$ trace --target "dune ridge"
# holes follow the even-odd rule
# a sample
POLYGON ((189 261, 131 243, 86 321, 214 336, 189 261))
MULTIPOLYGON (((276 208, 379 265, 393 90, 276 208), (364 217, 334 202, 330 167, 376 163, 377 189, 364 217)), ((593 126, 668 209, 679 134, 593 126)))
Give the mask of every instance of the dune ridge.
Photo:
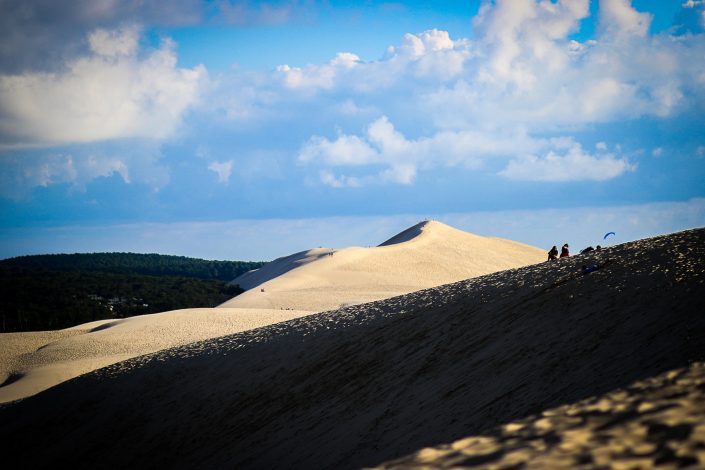
MULTIPOLYGON (((625 244, 587 255, 500 272, 384 300, 313 315, 138 357, 82 376, 24 400, 0 408, 0 439, 25 457, 28 465, 78 464, 100 460, 115 468, 133 465, 181 468, 356 468, 375 465, 502 426, 557 407, 595 397, 662 373, 705 360, 701 338, 705 336, 705 228, 625 244), (600 268, 586 276, 580 269, 585 263, 600 268)), ((556 436, 543 440, 543 453, 563 443, 557 424, 556 436)), ((699 381, 683 381, 684 395, 699 381)), ((667 425, 679 426, 676 416, 667 425)))
POLYGON ((280 322, 345 305, 391 297, 404 293, 506 268, 537 262, 544 256, 541 250, 505 240, 497 241, 463 232, 438 222, 424 221, 392 238, 396 244, 390 247, 368 249, 356 247, 336 251, 326 248, 319 248, 286 256, 237 278, 237 283, 256 288, 213 309, 185 309, 118 320, 107 320, 85 324, 59 332, 0 335, 0 341, 9 346, 0 353, 0 403, 21 399, 82 374, 131 358, 169 348, 280 322), (503 253, 493 253, 503 247, 503 253))
POLYGON ((312 311, 323 311, 387 298, 472 277, 545 261, 545 251, 524 244, 498 238, 484 237, 465 232, 436 221, 422 221, 375 247, 352 247, 341 249, 319 248, 276 260, 261 268, 238 277, 232 282, 250 290, 224 303, 219 307, 260 308, 289 308, 312 311))

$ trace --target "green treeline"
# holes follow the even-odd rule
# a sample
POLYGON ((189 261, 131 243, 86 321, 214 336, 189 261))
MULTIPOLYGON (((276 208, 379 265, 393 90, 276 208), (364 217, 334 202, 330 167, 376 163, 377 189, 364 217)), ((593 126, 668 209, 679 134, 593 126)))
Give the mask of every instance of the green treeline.
POLYGON ((0 267, 17 267, 42 269, 54 271, 89 272, 98 272, 122 274, 137 274, 157 276, 179 276, 203 279, 217 279, 229 282, 241 274, 250 270, 259 268, 265 262, 223 261, 215 261, 179 256, 152 254, 118 253, 93 253, 89 254, 63 254, 23 256, 0 261, 0 267))
POLYGON ((260 267, 264 262, 210 261, 183 257, 124 253, 99 253, 95 254, 26 256, 0 261, 0 332, 49 330, 64 328, 95 320, 117 318, 183 308, 202 307, 213 307, 239 294, 242 290, 227 283, 242 273, 260 267))

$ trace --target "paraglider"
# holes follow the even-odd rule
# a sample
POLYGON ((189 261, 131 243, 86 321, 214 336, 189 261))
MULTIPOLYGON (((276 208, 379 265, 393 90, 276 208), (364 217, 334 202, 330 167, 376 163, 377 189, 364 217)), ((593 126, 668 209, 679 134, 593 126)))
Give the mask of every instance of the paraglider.
POLYGON ((612 235, 616 235, 615 232, 609 232, 604 235, 603 240, 606 240, 608 236, 612 235))

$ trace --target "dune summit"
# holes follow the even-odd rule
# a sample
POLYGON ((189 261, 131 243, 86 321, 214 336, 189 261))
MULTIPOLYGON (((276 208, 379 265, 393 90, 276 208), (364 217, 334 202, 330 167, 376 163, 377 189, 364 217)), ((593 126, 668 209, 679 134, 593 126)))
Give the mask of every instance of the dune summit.
POLYGON ((479 236, 456 229, 437 221, 424 221, 402 232, 376 247, 353 247, 336 250, 328 248, 318 248, 277 259, 257 270, 246 273, 232 281, 248 291, 224 303, 221 307, 284 309, 322 311, 391 297, 472 277, 544 261, 546 256, 543 250, 505 239, 479 236))
POLYGON ((356 468, 368 466, 462 465, 489 468, 511 454, 513 468, 541 468, 536 459, 558 457, 564 468, 590 468, 613 456, 625 469, 636 456, 654 464, 705 466, 702 397, 705 325, 705 228, 621 245, 590 254, 491 274, 371 303, 351 306, 131 359, 71 380, 24 400, 0 407, 0 439, 30 467, 99 463, 107 467, 230 468, 356 468), (597 266, 597 270, 583 275, 582 265, 597 266), (612 436, 630 436, 615 443, 612 436))
POLYGON ((393 296, 470 277, 541 261, 545 255, 541 250, 507 240, 475 236, 434 221, 427 221, 413 226, 376 248, 315 249, 281 258, 236 279, 237 283, 252 289, 215 309, 203 308, 187 309, 115 320, 98 321, 59 331, 0 334, 0 403, 21 399, 82 374, 141 355, 280 322, 321 311, 393 296))

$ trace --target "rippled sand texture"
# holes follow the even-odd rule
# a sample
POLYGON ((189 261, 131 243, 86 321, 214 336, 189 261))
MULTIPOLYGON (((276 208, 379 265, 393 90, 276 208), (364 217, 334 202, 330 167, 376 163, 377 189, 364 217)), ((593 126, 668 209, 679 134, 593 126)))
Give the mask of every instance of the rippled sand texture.
POLYGON ((532 469, 564 468, 569 469, 592 469, 705 468, 705 363, 700 362, 683 369, 676 369, 603 395, 545 411, 541 414, 496 427, 482 434, 465 438, 446 445, 422 449, 412 455, 375 467, 392 470, 401 469, 448 468, 507 469, 513 468, 532 469))
MULTIPOLYGON (((630 385, 705 360, 705 230, 698 229, 617 246, 597 253, 491 274, 368 304, 357 305, 140 356, 68 381, 27 399, 0 408, 0 441, 22 458, 26 467, 98 464, 109 467, 224 468, 354 468, 373 466, 472 436, 486 436, 481 445, 514 445, 495 433, 513 432, 521 440, 524 432, 547 436, 547 442, 526 437, 527 459, 552 458, 550 450, 572 442, 576 455, 590 455, 596 462, 605 457, 599 446, 612 446, 599 438, 615 432, 624 447, 633 444, 626 436, 646 432, 659 457, 669 448, 686 464, 696 457, 702 420, 694 407, 692 422, 676 418, 689 399, 698 408, 699 385, 687 381, 701 369, 671 378, 683 386, 684 400, 669 411, 658 407, 678 396, 661 395, 657 385, 641 399, 630 385), (587 410, 592 402, 596 411, 561 421, 541 413, 584 400, 589 401, 564 410, 587 410), (560 437, 583 419, 589 436, 560 437), (623 422, 604 427, 612 417, 629 408, 623 422), (599 270, 583 276, 582 264, 599 264, 599 270), (658 420, 649 428, 649 415, 658 420), (688 450, 677 450, 680 441, 688 450)), ((633 452, 648 453, 649 447, 637 447, 633 452)))

